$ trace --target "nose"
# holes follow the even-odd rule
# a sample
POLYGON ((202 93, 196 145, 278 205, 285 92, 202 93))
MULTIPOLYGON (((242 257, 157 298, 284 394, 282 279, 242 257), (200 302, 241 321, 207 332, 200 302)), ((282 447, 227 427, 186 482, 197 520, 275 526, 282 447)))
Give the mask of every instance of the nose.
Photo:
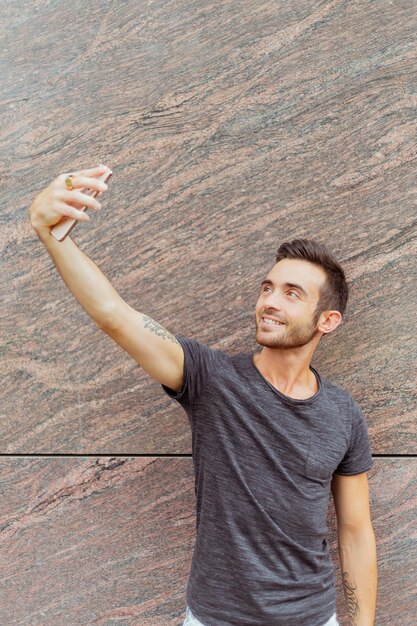
POLYGON ((273 315, 275 311, 281 311, 282 309, 279 302, 279 298, 278 298, 277 294, 269 294, 263 301, 263 309, 265 313, 273 315))

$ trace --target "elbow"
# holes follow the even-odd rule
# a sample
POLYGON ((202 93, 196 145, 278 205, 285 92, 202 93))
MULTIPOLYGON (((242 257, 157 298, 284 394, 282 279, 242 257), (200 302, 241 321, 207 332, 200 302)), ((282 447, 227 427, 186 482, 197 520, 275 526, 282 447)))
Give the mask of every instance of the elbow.
POLYGON ((348 545, 375 542, 375 533, 371 520, 357 525, 353 525, 345 524, 337 527, 337 531, 339 543, 348 545))
POLYGON ((112 303, 103 309, 96 319, 95 322, 99 329, 105 332, 108 331, 113 331, 118 329, 122 323, 123 317, 124 307, 121 303, 117 304, 112 303))

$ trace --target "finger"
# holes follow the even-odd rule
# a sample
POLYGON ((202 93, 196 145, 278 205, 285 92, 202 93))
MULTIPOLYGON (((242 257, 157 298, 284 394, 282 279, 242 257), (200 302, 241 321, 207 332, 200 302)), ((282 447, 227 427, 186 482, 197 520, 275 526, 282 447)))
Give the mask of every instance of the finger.
POLYGON ((93 208, 97 210, 101 209, 101 203, 92 196, 83 193, 75 189, 71 191, 64 191, 60 195, 60 199, 72 206, 74 205, 76 206, 93 208))
POLYGON ((79 176, 72 178, 72 184, 73 188, 87 188, 96 190, 100 192, 107 190, 108 188, 107 184, 99 180, 94 178, 90 178, 82 176, 79 176))
MULTIPOLYGON (((106 166, 103 164, 98 165, 92 168, 78 170, 69 172, 71 173, 75 176, 97 176, 101 174, 110 169, 106 166)), ((65 174, 64 177, 68 175, 69 174, 65 174)))
POLYGON ((56 209, 64 216, 68 216, 68 217, 76 219, 80 221, 89 221, 89 216, 85 212, 78 210, 67 204, 60 202, 56 204, 56 209))

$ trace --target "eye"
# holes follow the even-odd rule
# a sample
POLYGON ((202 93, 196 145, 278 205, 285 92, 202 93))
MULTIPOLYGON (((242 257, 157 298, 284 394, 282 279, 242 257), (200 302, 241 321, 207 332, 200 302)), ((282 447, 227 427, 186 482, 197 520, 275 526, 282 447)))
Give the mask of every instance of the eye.
POLYGON ((292 293, 296 295, 298 299, 298 294, 296 292, 292 291, 288 292, 291 293, 292 293))
POLYGON ((262 291, 265 291, 266 289, 270 289, 270 287, 266 285, 265 284, 262 288, 262 291))

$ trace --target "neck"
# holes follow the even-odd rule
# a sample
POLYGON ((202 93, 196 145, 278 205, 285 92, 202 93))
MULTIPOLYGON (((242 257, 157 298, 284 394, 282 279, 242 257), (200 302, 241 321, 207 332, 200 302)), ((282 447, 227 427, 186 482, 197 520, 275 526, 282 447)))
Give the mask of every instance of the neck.
POLYGON ((285 351, 264 347, 261 352, 253 355, 253 362, 264 377, 276 388, 285 395, 296 398, 303 397, 310 397, 318 391, 318 382, 314 373, 310 368, 311 355, 307 354, 304 358, 300 358, 300 354, 290 354, 289 351, 285 351))

